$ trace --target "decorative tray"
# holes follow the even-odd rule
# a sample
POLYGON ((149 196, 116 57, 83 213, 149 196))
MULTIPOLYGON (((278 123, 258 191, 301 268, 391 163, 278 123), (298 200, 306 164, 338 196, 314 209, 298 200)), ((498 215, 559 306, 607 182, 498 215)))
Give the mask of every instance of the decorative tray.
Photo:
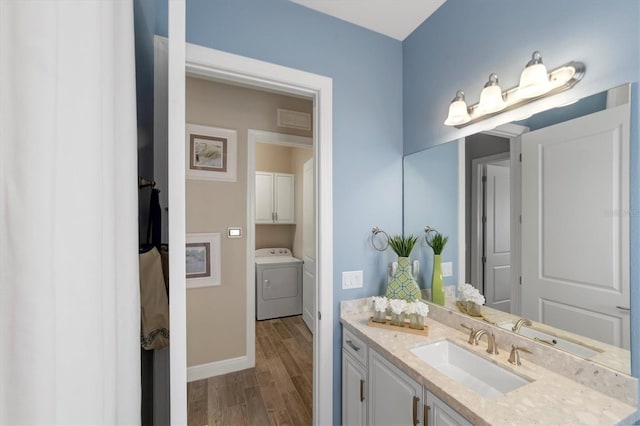
POLYGON ((428 325, 425 324, 422 330, 420 329, 411 328, 407 319, 404 326, 399 326, 391 324, 391 320, 387 319, 385 323, 375 322, 371 316, 368 321, 368 326, 374 327, 381 328, 394 331, 399 331, 414 334, 428 336, 428 325))
POLYGON ((474 317, 483 317, 483 316, 480 312, 480 314, 472 312, 466 309, 464 305, 460 301, 456 301, 456 305, 462 313, 474 317))

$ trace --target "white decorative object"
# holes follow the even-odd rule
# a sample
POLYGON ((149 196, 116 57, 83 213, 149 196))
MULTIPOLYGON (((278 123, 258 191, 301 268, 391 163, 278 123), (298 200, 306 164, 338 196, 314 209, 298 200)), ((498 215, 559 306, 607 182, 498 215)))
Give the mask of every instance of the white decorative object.
POLYGON ((472 302, 478 305, 484 305, 485 301, 485 297, 481 294, 480 294, 479 290, 469 284, 465 283, 458 286, 458 297, 460 301, 467 302, 472 302))
POLYGON ((186 288, 192 288, 212 286, 217 286, 221 284, 220 238, 220 233, 192 233, 186 235, 185 259, 186 265, 186 288))
POLYGON ((186 124, 186 132, 185 155, 186 161, 185 170, 187 179, 221 181, 236 182, 237 132, 234 130, 211 127, 193 124, 186 124))
POLYGON ((424 329, 424 319, 428 316, 429 308, 427 304, 419 301, 415 301, 408 304, 405 311, 410 317, 410 328, 420 329, 424 329))

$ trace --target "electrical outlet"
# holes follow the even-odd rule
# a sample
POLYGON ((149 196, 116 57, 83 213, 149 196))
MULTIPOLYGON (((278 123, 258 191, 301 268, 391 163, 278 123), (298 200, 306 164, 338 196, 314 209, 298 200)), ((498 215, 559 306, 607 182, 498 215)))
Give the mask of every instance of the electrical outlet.
POLYGON ((362 269, 357 271, 343 271, 342 276, 342 289, 346 289, 363 288, 363 273, 362 269))
POLYGON ((452 262, 444 262, 441 264, 443 277, 449 277, 453 275, 452 268, 452 262))

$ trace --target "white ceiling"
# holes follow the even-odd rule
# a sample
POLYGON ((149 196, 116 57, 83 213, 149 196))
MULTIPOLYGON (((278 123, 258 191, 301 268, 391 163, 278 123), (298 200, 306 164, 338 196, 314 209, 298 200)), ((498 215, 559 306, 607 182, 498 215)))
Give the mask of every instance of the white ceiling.
POLYGON ((323 13, 402 41, 443 4, 446 0, 289 0, 291 1, 323 13))

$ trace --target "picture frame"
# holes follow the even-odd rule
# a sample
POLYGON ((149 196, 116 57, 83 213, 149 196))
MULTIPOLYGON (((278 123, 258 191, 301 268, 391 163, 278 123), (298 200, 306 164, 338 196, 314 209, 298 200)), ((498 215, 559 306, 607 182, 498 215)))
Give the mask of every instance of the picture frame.
POLYGON ((230 129, 219 128, 187 123, 186 128, 185 156, 186 160, 185 170, 187 179, 232 182, 236 182, 237 154, 237 131, 230 129))
POLYGON ((193 288, 213 286, 221 286, 220 233, 188 233, 186 237, 185 258, 186 288, 193 288))

